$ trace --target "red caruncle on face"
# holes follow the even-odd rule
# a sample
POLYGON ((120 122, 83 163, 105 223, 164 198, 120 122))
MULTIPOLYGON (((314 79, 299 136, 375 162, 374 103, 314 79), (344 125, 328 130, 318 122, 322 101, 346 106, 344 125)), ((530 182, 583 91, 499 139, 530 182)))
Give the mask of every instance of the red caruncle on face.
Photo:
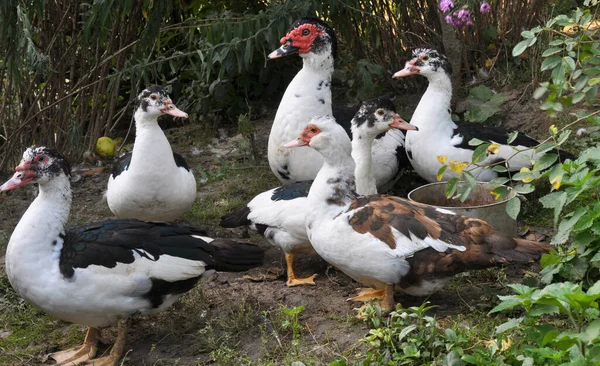
POLYGON ((286 36, 281 39, 281 44, 285 44, 289 40, 291 40, 291 45, 298 48, 298 53, 306 53, 310 52, 311 46, 316 38, 320 35, 325 33, 314 24, 303 24, 287 33, 286 36))

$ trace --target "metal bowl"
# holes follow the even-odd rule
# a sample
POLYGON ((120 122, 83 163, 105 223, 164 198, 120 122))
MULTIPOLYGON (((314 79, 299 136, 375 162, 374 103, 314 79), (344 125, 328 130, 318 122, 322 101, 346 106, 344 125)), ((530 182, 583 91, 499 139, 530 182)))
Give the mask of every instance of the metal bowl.
POLYGON ((519 199, 513 189, 509 187, 509 195, 502 200, 495 200, 490 191, 500 186, 482 182, 477 182, 476 187, 465 202, 455 199, 449 199, 445 195, 446 182, 435 182, 417 188, 411 191, 408 195, 408 199, 418 202, 453 211, 458 214, 478 219, 484 220, 497 230, 511 236, 516 236, 518 228, 516 220, 510 217, 506 211, 507 202, 512 199, 519 199))

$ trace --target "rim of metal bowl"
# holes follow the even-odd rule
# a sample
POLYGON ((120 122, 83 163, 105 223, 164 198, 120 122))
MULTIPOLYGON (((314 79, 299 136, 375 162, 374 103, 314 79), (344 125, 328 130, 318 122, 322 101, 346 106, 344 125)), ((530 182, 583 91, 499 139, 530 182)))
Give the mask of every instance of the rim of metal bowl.
MULTIPOLYGON (((511 199, 517 198, 517 195, 513 188, 502 184, 491 184, 495 188, 501 186, 507 187, 510 192, 508 196, 502 200, 487 204, 483 205, 469 206, 442 206, 425 203, 411 198, 411 195, 415 192, 426 187, 437 185, 446 184, 448 181, 443 181, 441 182, 435 182, 426 184, 416 188, 412 190, 408 193, 407 198, 412 201, 440 208, 452 210, 453 209, 481 208, 485 207, 489 207, 505 203, 511 199)), ((479 185, 490 185, 490 182, 481 182, 477 181, 476 184, 479 185)))

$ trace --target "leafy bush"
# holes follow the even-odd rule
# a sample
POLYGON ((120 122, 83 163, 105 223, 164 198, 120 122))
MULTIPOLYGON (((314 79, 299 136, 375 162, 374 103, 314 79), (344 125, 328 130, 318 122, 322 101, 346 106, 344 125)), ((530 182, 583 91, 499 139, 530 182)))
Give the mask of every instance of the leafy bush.
POLYGON ((479 86, 469 90, 469 95, 466 100, 466 105, 465 120, 472 122, 484 122, 501 110, 500 107, 508 99, 503 93, 495 93, 490 89, 484 85, 479 86))

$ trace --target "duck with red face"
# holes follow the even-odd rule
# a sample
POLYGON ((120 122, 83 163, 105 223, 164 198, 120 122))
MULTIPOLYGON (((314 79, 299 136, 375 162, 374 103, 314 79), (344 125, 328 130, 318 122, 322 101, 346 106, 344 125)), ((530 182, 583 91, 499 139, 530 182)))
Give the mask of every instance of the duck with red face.
MULTIPOLYGON (((351 132, 351 122, 358 109, 339 105, 332 105, 331 82, 337 50, 337 41, 334 31, 322 20, 311 17, 303 17, 293 23, 290 29, 280 40, 281 46, 267 56, 270 60, 296 54, 303 59, 303 67, 289 84, 278 108, 269 137, 268 152, 269 164, 273 172, 284 185, 314 179, 323 162, 323 158, 313 150, 305 147, 295 150, 281 149, 283 144, 297 137, 304 127, 309 118, 317 116, 334 116, 338 124, 343 126, 349 136, 351 132)), ((395 129, 386 132, 376 138, 373 147, 372 157, 376 168, 373 173, 379 191, 389 191, 409 164, 404 149, 404 133, 395 129)))

